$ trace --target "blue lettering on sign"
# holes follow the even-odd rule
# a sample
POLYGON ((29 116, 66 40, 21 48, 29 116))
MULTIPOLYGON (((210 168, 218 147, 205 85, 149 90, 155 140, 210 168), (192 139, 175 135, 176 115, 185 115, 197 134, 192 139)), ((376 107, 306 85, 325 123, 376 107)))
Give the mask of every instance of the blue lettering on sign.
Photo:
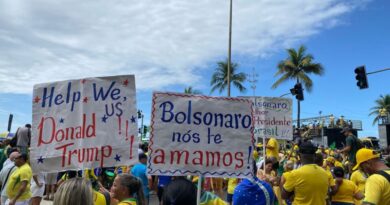
POLYGON ((52 100, 55 105, 60 105, 64 103, 68 104, 71 103, 71 111, 73 111, 75 106, 75 103, 80 101, 81 97, 81 95, 80 91, 72 91, 72 83, 68 82, 65 98, 66 99, 63 99, 64 95, 60 93, 55 95, 55 88, 54 86, 50 88, 49 92, 47 87, 43 88, 42 104, 41 105, 42 108, 46 107, 51 107, 52 105, 52 100))
POLYGON ((170 122, 173 118, 174 117, 172 111, 174 107, 173 103, 169 101, 167 101, 163 103, 159 106, 160 108, 163 107, 163 111, 161 119, 164 122, 170 122), (170 115, 170 116, 167 120, 166 115, 167 111, 170 115), (169 108, 166 107, 169 106, 169 108), (170 110, 167 110, 168 109, 170 110))
POLYGON ((118 100, 120 97, 120 90, 118 88, 114 88, 113 90, 113 86, 114 86, 116 82, 114 81, 113 81, 106 92, 105 93, 103 87, 100 87, 100 88, 97 92, 96 83, 93 83, 94 99, 96 101, 98 101, 100 97, 102 101, 106 100, 106 99, 110 94, 111 99, 114 100, 118 100))
POLYGON ((209 126, 230 128, 237 129, 241 128, 248 129, 252 128, 252 116, 249 114, 243 115, 240 113, 227 114, 221 113, 205 112, 207 113, 199 112, 192 112, 192 102, 188 100, 186 112, 182 111, 175 112, 175 105, 170 101, 165 101, 160 104, 159 107, 161 111, 161 121, 167 123, 174 122, 178 124, 182 124, 186 122, 188 124, 201 125, 205 125, 209 126))

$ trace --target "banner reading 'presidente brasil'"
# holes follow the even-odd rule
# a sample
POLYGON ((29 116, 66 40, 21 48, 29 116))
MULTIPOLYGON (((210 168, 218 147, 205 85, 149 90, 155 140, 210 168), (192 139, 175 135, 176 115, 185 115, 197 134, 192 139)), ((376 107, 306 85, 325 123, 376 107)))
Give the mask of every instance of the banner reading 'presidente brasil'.
POLYGON ((264 97, 257 97, 251 98, 253 104, 254 126, 255 127, 254 132, 255 137, 265 138, 273 137, 277 139, 288 140, 292 140, 293 135, 292 128, 292 100, 288 98, 264 97))
POLYGON ((134 163, 138 161, 137 148, 137 118, 135 88, 135 80, 133 75, 119 76, 95 78, 90 78, 49 83, 35 85, 33 93, 33 119, 30 161, 34 172, 55 172, 65 170, 72 170, 99 167, 109 167, 134 163))
POLYGON ((214 97, 181 94, 175 93, 165 93, 155 92, 153 96, 151 132, 148 167, 148 173, 154 175, 194 175, 232 177, 245 177, 252 174, 252 160, 251 155, 253 143, 254 142, 252 128, 252 113, 251 102, 245 99, 214 97))

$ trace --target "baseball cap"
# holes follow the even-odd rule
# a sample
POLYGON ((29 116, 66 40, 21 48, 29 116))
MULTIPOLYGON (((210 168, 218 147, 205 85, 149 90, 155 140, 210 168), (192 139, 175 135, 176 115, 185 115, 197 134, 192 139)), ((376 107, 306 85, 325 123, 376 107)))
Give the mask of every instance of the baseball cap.
POLYGON ((341 131, 340 133, 343 134, 346 132, 352 130, 348 127, 344 127, 341 131))
POLYGON ((365 148, 360 148, 356 154, 356 159, 357 163, 353 169, 354 170, 358 169, 358 168, 360 165, 362 163, 372 159, 379 158, 380 156, 380 154, 373 150, 365 148))
POLYGON ((331 157, 327 157, 326 160, 326 161, 331 163, 335 163, 335 158, 330 156, 331 157))

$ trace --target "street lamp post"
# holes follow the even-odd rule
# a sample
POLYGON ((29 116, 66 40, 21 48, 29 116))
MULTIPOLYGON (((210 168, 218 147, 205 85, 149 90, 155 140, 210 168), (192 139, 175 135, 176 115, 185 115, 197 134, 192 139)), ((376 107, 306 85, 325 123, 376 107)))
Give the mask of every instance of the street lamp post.
POLYGON ((228 64, 227 75, 228 97, 230 97, 230 84, 231 78, 230 80, 231 64, 231 47, 232 29, 232 0, 230 0, 230 7, 229 24, 229 35, 228 52, 228 64))

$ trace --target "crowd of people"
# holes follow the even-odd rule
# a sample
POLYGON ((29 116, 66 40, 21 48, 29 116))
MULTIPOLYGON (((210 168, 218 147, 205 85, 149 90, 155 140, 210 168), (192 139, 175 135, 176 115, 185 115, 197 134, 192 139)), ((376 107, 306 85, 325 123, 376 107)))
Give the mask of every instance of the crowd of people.
POLYGON ((380 153, 363 147, 358 138, 352 134, 350 128, 346 127, 341 131, 346 138, 346 146, 341 149, 332 149, 322 146, 316 146, 308 139, 301 139, 285 144, 282 148, 277 140, 273 138, 267 139, 264 157, 261 143, 253 153, 253 177, 243 179, 188 176, 151 176, 147 174, 148 143, 140 144, 138 152, 140 162, 128 166, 99 168, 76 171, 72 170, 57 173, 33 174, 29 165, 28 150, 31 136, 30 125, 18 129, 15 139, 2 141, 0 152, 0 166, 1 204, 10 205, 39 205, 42 199, 52 200, 54 205, 103 205, 108 204, 117 205, 149 205, 150 194, 157 193, 160 205, 195 205, 197 201, 197 190, 200 189, 200 205, 223 205, 227 204, 240 205, 277 205, 302 204, 323 205, 327 204, 340 205, 361 204, 390 205, 390 178, 389 157, 386 161, 380 153))

